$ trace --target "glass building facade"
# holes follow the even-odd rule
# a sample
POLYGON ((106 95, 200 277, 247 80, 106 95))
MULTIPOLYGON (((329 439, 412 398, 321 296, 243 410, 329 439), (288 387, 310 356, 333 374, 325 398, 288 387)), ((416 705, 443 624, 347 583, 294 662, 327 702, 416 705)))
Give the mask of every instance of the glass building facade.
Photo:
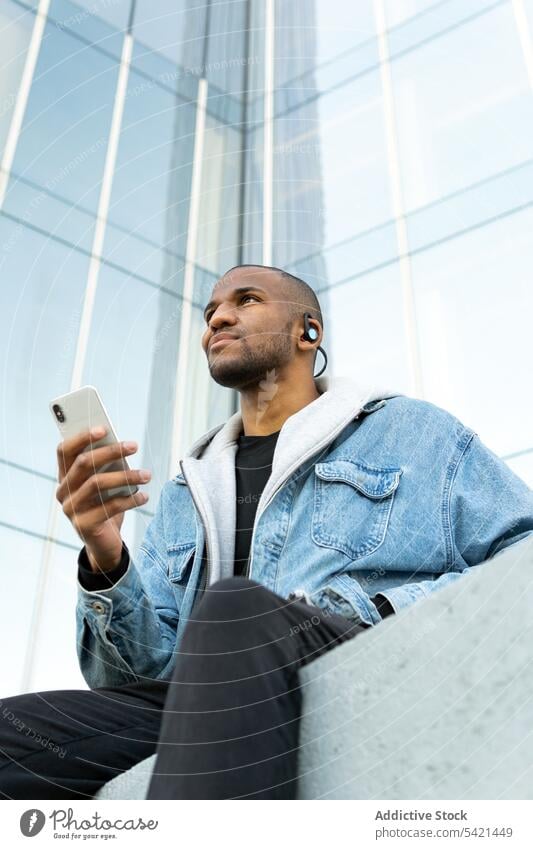
POLYGON ((200 343, 203 307, 215 280, 238 262, 279 265, 308 281, 319 295, 325 316, 325 341, 332 373, 379 381, 448 409, 479 433, 484 442, 533 487, 533 411, 529 333, 533 302, 533 0, 178 0, 93 0, 89 2, 0 0, 0 343, 2 371, 0 549, 6 601, 0 623, 3 693, 85 685, 78 668, 75 646, 76 559, 81 544, 55 500, 57 432, 47 406, 51 398, 87 383, 97 385, 121 437, 140 442, 134 465, 153 469, 148 506, 126 514, 124 536, 135 553, 163 486, 191 441, 237 409, 237 397, 211 382, 200 343))

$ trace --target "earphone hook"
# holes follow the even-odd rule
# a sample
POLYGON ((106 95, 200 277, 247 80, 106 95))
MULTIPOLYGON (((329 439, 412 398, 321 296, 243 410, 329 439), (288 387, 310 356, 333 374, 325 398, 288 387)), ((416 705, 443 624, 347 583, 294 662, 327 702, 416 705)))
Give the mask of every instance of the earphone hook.
POLYGON ((324 364, 321 370, 315 375, 312 375, 314 379, 318 378, 323 373, 326 368, 328 360, 327 361, 327 356, 324 350, 320 345, 317 350, 321 352, 324 358, 324 364))

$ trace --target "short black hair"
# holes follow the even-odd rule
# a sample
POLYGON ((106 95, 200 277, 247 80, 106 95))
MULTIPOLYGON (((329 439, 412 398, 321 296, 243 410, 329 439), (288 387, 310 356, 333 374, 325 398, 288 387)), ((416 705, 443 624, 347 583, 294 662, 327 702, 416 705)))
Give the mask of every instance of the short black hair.
POLYGON ((276 271, 285 283, 284 291, 288 297, 287 298, 291 319, 295 318, 305 312, 309 312, 313 318, 319 322, 321 328, 323 329, 323 320, 322 313, 319 301, 313 289, 304 281, 300 278, 284 270, 277 267, 267 266, 256 264, 241 264, 231 268, 222 276, 225 276, 235 269, 249 267, 276 271))

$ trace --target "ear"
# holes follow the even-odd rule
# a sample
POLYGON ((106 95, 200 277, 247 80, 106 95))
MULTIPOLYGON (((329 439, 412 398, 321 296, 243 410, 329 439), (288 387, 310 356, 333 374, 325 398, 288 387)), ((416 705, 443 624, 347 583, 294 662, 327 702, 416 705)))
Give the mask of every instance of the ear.
POLYGON ((305 338, 304 339, 305 329, 305 323, 303 318, 299 326, 298 344, 301 349, 306 350, 313 348, 317 348, 321 343, 322 335, 322 331, 319 321, 310 317, 308 321, 310 329, 314 329, 318 335, 316 340, 311 341, 305 338))

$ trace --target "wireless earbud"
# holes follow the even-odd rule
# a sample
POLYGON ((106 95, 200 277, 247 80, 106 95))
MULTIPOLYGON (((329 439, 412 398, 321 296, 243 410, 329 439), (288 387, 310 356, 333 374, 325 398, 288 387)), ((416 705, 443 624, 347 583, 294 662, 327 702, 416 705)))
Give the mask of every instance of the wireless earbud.
POLYGON ((318 332, 316 328, 310 324, 310 320, 311 316, 310 313, 304 313, 304 331, 303 338, 307 341, 315 342, 318 338, 318 332))
MULTIPOLYGON (((319 332, 314 326, 310 324, 310 320, 312 317, 310 313, 306 312, 304 315, 304 332, 301 337, 306 341, 315 342, 319 339, 319 332)), ((320 345, 317 350, 321 351, 325 361, 320 372, 312 377, 316 378, 319 377, 325 370, 327 363, 327 357, 325 352, 320 345)))

